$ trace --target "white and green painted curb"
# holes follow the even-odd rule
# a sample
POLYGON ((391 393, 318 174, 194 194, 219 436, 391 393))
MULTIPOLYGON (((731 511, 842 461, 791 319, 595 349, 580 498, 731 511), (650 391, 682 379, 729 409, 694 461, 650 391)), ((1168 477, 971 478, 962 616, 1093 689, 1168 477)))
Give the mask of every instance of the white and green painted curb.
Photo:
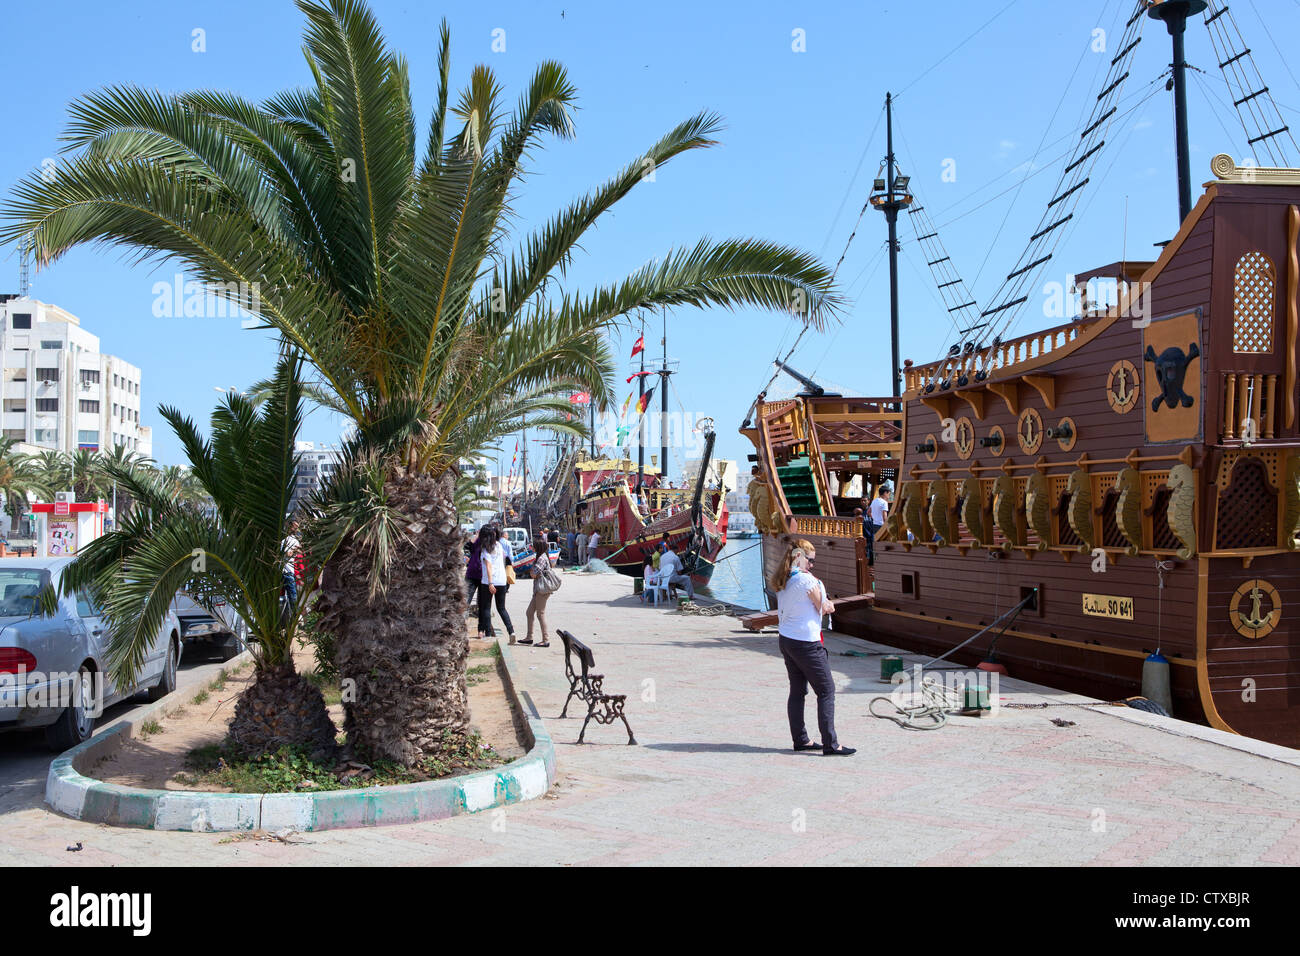
POLYGON ((495 808, 542 796, 556 779, 555 754, 552 739, 531 702, 518 688, 516 663, 507 645, 500 645, 503 680, 526 725, 528 753, 503 767, 451 778, 404 785, 307 793, 240 794, 141 789, 109 784, 83 775, 77 768, 89 766, 119 750, 157 711, 175 709, 167 700, 69 750, 53 761, 47 779, 45 802, 62 814, 87 822, 154 829, 202 832, 294 829, 304 831, 410 823, 438 819, 495 808))

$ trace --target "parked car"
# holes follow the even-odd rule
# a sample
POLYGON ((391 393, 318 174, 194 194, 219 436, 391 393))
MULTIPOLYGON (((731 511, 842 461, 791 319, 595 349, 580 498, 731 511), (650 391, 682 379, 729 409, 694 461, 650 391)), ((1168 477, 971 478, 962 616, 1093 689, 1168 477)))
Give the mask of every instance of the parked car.
POLYGON ((174 691, 181 650, 179 621, 169 610, 147 651, 141 668, 133 684, 118 687, 107 671, 107 650, 111 633, 93 603, 83 594, 60 596, 55 614, 40 616, 37 595, 49 584, 58 593, 61 575, 74 558, 0 558, 0 731, 44 728, 49 744, 61 752, 89 738, 101 709, 145 690, 153 701, 174 691))
MULTIPOLYGON (((530 577, 536 558, 527 529, 520 527, 509 527, 504 529, 504 534, 511 547, 513 557, 512 564, 518 576, 530 577)), ((561 553, 560 547, 557 542, 549 542, 548 547, 548 554, 553 565, 559 562, 561 553)))
POLYGON ((179 591, 173 600, 172 609, 180 624, 181 639, 186 649, 201 648, 218 653, 223 661, 229 661, 243 651, 246 644, 246 625, 228 606, 223 599, 216 599, 214 606, 215 615, 196 601, 195 597, 184 591, 179 591))

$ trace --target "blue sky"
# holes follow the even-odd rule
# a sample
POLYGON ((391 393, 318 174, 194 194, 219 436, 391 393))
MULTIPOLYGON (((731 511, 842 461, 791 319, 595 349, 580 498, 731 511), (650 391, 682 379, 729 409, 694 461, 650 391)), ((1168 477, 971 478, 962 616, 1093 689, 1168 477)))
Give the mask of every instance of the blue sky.
MULTIPOLYGON (((621 4, 566 1, 426 4, 410 0, 375 0, 372 6, 390 41, 409 58, 419 126, 424 127, 434 96, 437 23, 445 14, 452 30, 452 70, 459 86, 478 62, 494 67, 513 101, 539 60, 558 59, 581 94, 577 138, 539 151, 517 210, 525 229, 618 170, 675 123, 705 108, 726 118, 721 146, 680 157, 639 188, 588 239, 567 284, 577 290, 610 280, 701 236, 757 236, 795 245, 838 261, 886 148, 881 113, 886 89, 896 92, 896 151, 960 271, 984 306, 1037 224, 1061 166, 1041 169, 1061 153, 1116 49, 1092 52, 1097 28, 1114 43, 1133 0, 1048 5, 1021 0, 858 3, 720 2, 621 4), (504 30, 505 51, 493 52, 493 30, 504 30)), ((309 80, 299 48, 302 17, 289 0, 96 3, 51 1, 6 9, 7 32, 28 54, 10 60, 10 80, 22 89, 0 102, 6 144, 0 163, 4 189, 57 152, 69 100, 104 85, 130 83, 170 90, 219 87, 257 98, 309 80), (194 30, 203 30, 204 52, 194 52, 194 30)), ((116 252, 86 247, 33 277, 33 295, 75 312, 108 350, 143 368, 142 423, 154 425, 155 456, 165 464, 181 461, 179 446, 153 408, 170 403, 205 424, 219 386, 246 386, 269 372, 275 348, 267 333, 244 330, 236 319, 155 318, 153 284, 170 280, 177 268, 128 265, 116 252)), ((1121 257, 1147 258, 1177 230, 1171 96, 1156 79, 1170 60, 1170 43, 1161 24, 1148 24, 1125 91, 1144 93, 1126 102, 1068 238, 1036 286, 1121 257)), ((743 459, 750 448, 734 431, 792 334, 790 317, 755 311, 683 310, 669 315, 669 355, 681 363, 669 408, 716 419, 721 456, 743 459)), ((883 261, 884 217, 868 210, 838 274, 851 301, 840 325, 805 337, 791 364, 856 394, 888 393, 888 273, 883 261)), ((1214 153, 1249 154, 1199 17, 1188 28, 1188 61, 1206 71, 1190 80, 1191 149, 1196 196, 1214 153)), ((1300 1, 1233 0, 1233 12, 1288 122, 1300 120, 1300 86, 1277 49, 1278 38, 1300 36, 1300 1)), ((939 357, 951 328, 907 222, 901 225, 902 356, 922 362, 939 357)), ((308 419, 304 439, 337 440, 340 425, 320 411, 308 419)), ((13 249, 0 250, 0 291, 17 290, 18 262, 13 249)), ((1015 330, 1022 333, 1051 324, 1035 294, 1015 330)), ((657 355, 657 329, 646 341, 657 355)))

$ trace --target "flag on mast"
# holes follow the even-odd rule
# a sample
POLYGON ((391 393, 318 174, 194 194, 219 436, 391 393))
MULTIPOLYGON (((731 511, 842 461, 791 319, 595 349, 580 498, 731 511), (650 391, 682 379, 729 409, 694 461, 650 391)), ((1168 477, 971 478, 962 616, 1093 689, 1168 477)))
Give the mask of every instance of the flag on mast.
POLYGON ((636 341, 633 347, 630 357, 634 357, 640 352, 644 351, 644 335, 642 334, 636 341))
POLYGON ((637 405, 638 413, 643 415, 648 405, 651 397, 654 391, 653 385, 638 401, 637 405))

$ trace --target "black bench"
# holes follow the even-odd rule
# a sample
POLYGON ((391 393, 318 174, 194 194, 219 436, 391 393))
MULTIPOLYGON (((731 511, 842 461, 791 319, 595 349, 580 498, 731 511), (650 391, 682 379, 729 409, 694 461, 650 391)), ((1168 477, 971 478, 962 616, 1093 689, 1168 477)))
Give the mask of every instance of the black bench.
POLYGON ((593 718, 600 724, 610 724, 616 719, 622 720, 629 734, 628 745, 636 745, 636 740, 623 712, 627 695, 610 695, 602 692, 603 675, 592 673, 594 658, 591 648, 563 629, 557 631, 565 650, 565 664, 566 676, 570 682, 570 690, 560 717, 565 719, 569 702, 575 697, 587 703, 587 713, 577 743, 583 744, 587 725, 593 718), (575 656, 579 665, 577 669, 574 665, 575 656))

